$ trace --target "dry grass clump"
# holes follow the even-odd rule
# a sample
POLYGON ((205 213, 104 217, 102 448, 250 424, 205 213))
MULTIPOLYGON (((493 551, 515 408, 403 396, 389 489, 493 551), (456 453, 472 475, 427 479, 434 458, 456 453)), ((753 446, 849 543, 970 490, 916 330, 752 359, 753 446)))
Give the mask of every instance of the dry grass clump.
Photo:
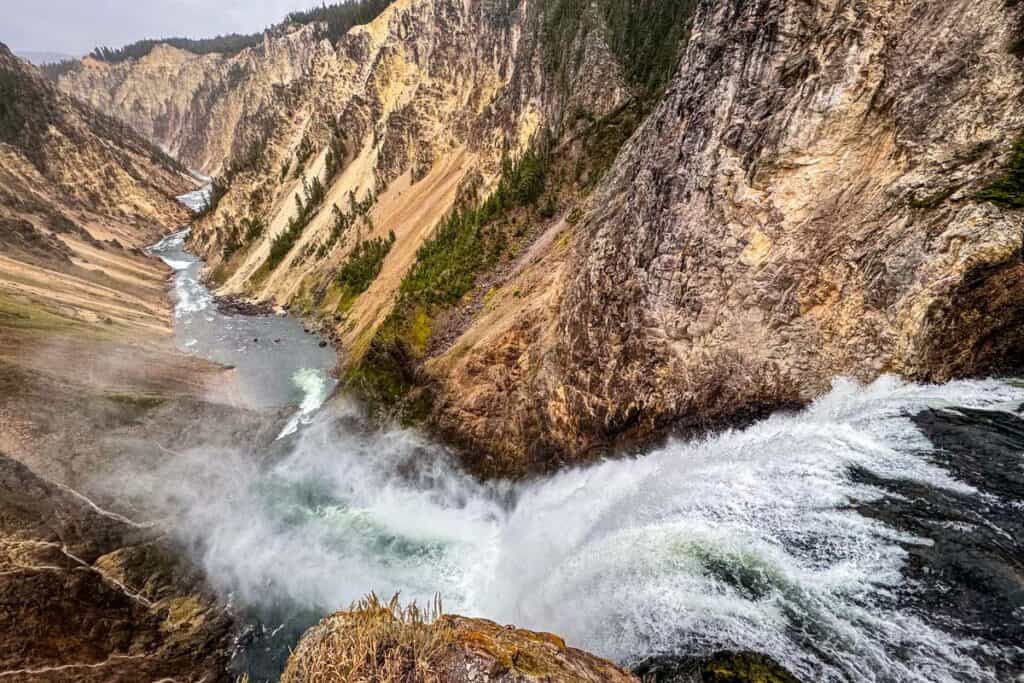
POLYGON ((452 637, 451 629, 443 623, 434 623, 442 611, 439 597, 425 610, 413 603, 403 607, 397 595, 385 604, 373 593, 348 609, 327 618, 307 633, 290 659, 281 683, 439 683, 440 679, 436 665, 452 637))

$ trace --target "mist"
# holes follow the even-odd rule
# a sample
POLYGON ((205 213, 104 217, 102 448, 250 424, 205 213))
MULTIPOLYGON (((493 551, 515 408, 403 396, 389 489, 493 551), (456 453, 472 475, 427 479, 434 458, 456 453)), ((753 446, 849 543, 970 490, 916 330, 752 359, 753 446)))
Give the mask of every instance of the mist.
POLYGON ((855 504, 879 500, 883 492, 849 477, 855 466, 968 495, 973 491, 919 455, 927 444, 906 417, 907 412, 942 400, 977 406, 1024 398, 1024 392, 996 382, 959 383, 940 388, 909 385, 887 377, 865 388, 846 381, 801 414, 775 416, 756 425, 691 442, 674 442, 640 458, 607 462, 530 482, 480 484, 459 469, 448 452, 414 430, 370 428, 356 405, 338 398, 297 434, 257 449, 193 449, 175 454, 156 470, 121 471, 101 483, 107 490, 150 501, 230 603, 281 612, 289 607, 324 616, 370 592, 424 602, 440 592, 447 610, 562 634, 570 644, 628 663, 647 656, 758 648, 806 677, 826 672, 826 679, 887 669, 902 680, 922 680, 922 670, 986 681, 991 678, 960 651, 957 640, 893 606, 887 596, 908 590, 901 573, 906 544, 928 543, 858 513, 855 504), (822 624, 830 635, 815 653, 792 627, 793 618, 822 624))

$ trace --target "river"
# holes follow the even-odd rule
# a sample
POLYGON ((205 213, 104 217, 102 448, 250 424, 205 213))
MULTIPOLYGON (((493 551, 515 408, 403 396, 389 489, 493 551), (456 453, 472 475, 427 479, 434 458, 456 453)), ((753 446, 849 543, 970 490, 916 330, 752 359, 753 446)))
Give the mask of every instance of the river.
POLYGON ((185 251, 181 233, 154 250, 176 269, 177 339, 184 350, 235 366, 240 389, 261 405, 294 404, 295 420, 263 467, 244 450, 186 454, 153 475, 185 503, 176 532, 196 550, 211 579, 249 624, 237 651, 234 666, 257 680, 273 680, 305 626, 369 592, 425 601, 440 592, 447 610, 561 634, 571 644, 629 665, 699 656, 725 650, 751 650, 769 655, 805 681, 1009 681, 1024 672, 1024 387, 1010 380, 981 380, 926 387, 886 377, 866 386, 839 379, 831 391, 801 412, 781 413, 744 428, 668 444, 636 457, 612 460, 526 483, 480 483, 459 471, 446 449, 413 430, 369 428, 358 406, 339 396, 322 405, 334 387, 326 373, 335 360, 292 318, 221 315, 198 277, 203 264, 185 251))

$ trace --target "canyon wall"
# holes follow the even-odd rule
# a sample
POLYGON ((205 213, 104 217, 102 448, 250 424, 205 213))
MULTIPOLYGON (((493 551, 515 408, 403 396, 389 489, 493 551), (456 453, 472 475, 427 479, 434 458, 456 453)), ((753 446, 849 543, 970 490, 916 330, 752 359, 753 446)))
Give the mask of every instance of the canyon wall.
POLYGON ((1017 164, 1012 145, 1024 129, 1021 60, 1015 50, 1021 29, 1020 10, 999 2, 817 2, 705 0, 696 4, 691 36, 677 73, 659 105, 631 139, 589 202, 589 210, 572 230, 572 253, 559 262, 553 251, 539 257, 534 289, 526 274, 507 285, 532 299, 556 298, 546 310, 532 300, 502 333, 496 320, 471 339, 472 329, 448 356, 432 361, 443 398, 437 420, 469 445, 539 468, 592 453, 606 444, 659 432, 668 425, 697 427, 814 399, 840 374, 868 380, 887 372, 930 382, 1005 370, 1021 358, 1024 291, 1014 285, 1023 272, 1024 215, 978 195, 1017 164))
MULTIPOLYGON (((978 194, 1002 177, 1024 123, 1020 10, 1001 2, 736 2, 717 0, 698 3, 693 34, 672 87, 617 161, 583 222, 559 318, 560 382, 567 392, 558 412, 571 416, 568 435, 647 430, 665 420, 697 425, 746 411, 813 399, 839 374, 869 380, 885 372, 931 382, 1019 367, 1024 292, 1012 284, 1023 274, 1024 215, 978 194)), ((571 453, 580 441, 558 444, 571 453)))
POLYGON ((190 216, 173 196, 195 187, 182 167, 129 127, 60 92, 37 70, 0 47, 0 677, 21 681, 225 680, 230 619, 203 579, 157 525, 136 523, 107 511, 81 493, 105 471, 116 471, 118 461, 166 457, 149 442, 132 450, 148 411, 161 406, 168 414, 153 419, 152 436, 171 422, 170 434, 187 432, 205 406, 197 399, 220 378, 218 368, 178 353, 173 344, 168 284, 170 270, 141 251, 164 234, 182 227, 190 216), (188 396, 191 416, 172 409, 173 403, 188 396))
MULTIPOLYGON (((88 326, 103 322, 112 331, 120 326, 146 334, 170 334, 169 308, 165 288, 167 271, 144 256, 139 250, 188 220, 188 213, 173 196, 194 187, 184 170, 131 128, 56 90, 41 74, 0 45, 0 288, 0 301, 17 321, 17 309, 42 306, 75 325, 88 326)), ((5 355, 17 350, 8 344, 5 355)))
MULTIPOLYGON (((518 475, 591 458, 610 447, 677 428, 698 428, 812 400, 839 374, 865 380, 889 372, 925 381, 1002 371, 1019 357, 1022 301, 1017 289, 1024 222, 1000 187, 1013 186, 1014 144, 1023 129, 1020 6, 995 0, 947 2, 872 0, 710 0, 660 5, 684 8, 672 78, 645 88, 611 5, 567 3, 399 0, 368 26, 354 28, 335 45, 318 43, 289 87, 243 86, 271 94, 245 116, 261 134, 235 143, 218 208, 201 223, 194 240, 224 290, 288 305, 338 340, 349 386, 408 421, 429 423, 465 451, 467 464, 482 474, 518 475), (542 160, 541 187, 532 186, 533 154, 542 160)), ((118 67, 137 90, 155 86, 141 64, 118 67)), ((199 154, 210 169, 227 146, 199 154)), ((93 84, 61 85, 89 97, 93 84)))
POLYGON ((232 57, 216 53, 198 55, 165 44, 157 45, 145 58, 119 63, 108 63, 89 57, 82 60, 81 65, 58 78, 60 89, 125 122, 193 170, 211 175, 222 172, 224 162, 251 140, 254 134, 248 127, 258 125, 258 115, 288 86, 306 74, 317 51, 324 46, 316 38, 314 27, 292 27, 265 36, 262 46, 247 49, 232 57))

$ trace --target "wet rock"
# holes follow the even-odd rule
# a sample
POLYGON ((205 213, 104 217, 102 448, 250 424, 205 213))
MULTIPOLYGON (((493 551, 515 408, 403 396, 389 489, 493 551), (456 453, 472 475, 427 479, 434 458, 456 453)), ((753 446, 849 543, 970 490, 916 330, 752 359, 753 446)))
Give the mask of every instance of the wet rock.
POLYGON ((665 658, 648 660, 635 668, 634 672, 645 683, 800 683, 799 680, 770 658, 766 656, 748 652, 721 652, 705 657, 683 658, 665 658))
POLYGON ((929 543, 903 543, 909 558, 902 570, 908 582, 922 588, 903 597, 909 611, 939 615, 947 623, 956 625, 957 632, 974 659, 996 674, 997 679, 1010 681, 1024 669, 1024 655, 1017 646, 1024 640, 1024 622, 1016 616, 1024 612, 1024 507, 1024 471, 1020 466, 1024 445, 1024 409, 983 410, 959 407, 925 410, 913 416, 912 421, 933 446, 927 459, 949 471, 956 480, 985 493, 978 495, 925 484, 908 479, 888 478, 863 470, 855 470, 855 478, 885 493, 879 500, 859 506, 859 511, 907 534, 911 538, 929 538, 929 543), (1015 654, 1005 658, 992 646, 992 642, 1015 654))
POLYGON ((216 304, 219 311, 224 314, 231 315, 254 316, 266 316, 274 314, 274 309, 272 305, 265 302, 252 301, 241 297, 231 296, 226 297, 217 297, 216 304))

